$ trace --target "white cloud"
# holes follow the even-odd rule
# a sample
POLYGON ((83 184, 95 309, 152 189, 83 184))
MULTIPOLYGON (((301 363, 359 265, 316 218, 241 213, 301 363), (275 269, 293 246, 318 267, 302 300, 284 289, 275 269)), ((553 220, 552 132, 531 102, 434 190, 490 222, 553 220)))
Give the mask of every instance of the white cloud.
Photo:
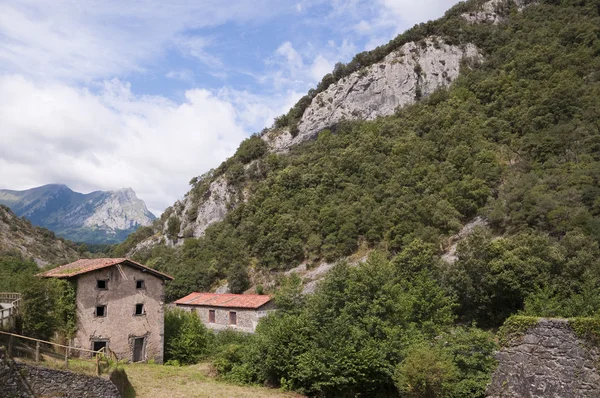
POLYGON ((0 129, 3 138, 0 147, 0 173, 3 187, 21 189, 52 182, 61 182, 84 192, 97 189, 114 189, 132 186, 154 212, 159 212, 185 192, 190 178, 218 165, 221 161, 232 154, 241 140, 247 135, 242 122, 248 109, 238 108, 224 96, 200 89, 186 91, 184 103, 178 104, 161 97, 133 95, 128 84, 115 80, 107 82, 97 96, 84 89, 77 89, 61 84, 40 85, 20 76, 5 76, 0 78, 0 129))
POLYGON ((187 69, 183 69, 179 70, 171 70, 164 76, 170 79, 178 80, 190 83, 193 83, 195 79, 195 75, 194 74, 191 70, 187 69))
POLYGON ((211 44, 212 40, 208 38, 199 36, 179 35, 174 40, 176 47, 185 55, 197 59, 207 66, 212 69, 223 68, 223 62, 217 57, 211 54, 208 50, 211 44))
POLYGON ((237 0, 229 2, 225 8, 221 0, 204 0, 200 2, 177 0, 166 2, 159 0, 124 1, 64 0, 4 0, 0 6, 0 71, 29 75, 39 79, 57 79, 74 82, 86 82, 144 70, 161 57, 170 45, 184 44, 190 51, 192 56, 206 56, 200 52, 194 53, 201 43, 197 37, 177 36, 186 30, 210 27, 232 21, 239 22, 264 20, 287 10, 286 6, 275 0, 237 0))
POLYGON ((372 9, 373 13, 364 13, 370 15, 365 19, 361 19, 352 26, 355 32, 369 38, 365 49, 371 49, 379 45, 384 43, 418 23, 425 22, 441 17, 446 11, 458 2, 457 0, 424 0, 416 3, 412 0, 378 0, 372 3, 372 9))

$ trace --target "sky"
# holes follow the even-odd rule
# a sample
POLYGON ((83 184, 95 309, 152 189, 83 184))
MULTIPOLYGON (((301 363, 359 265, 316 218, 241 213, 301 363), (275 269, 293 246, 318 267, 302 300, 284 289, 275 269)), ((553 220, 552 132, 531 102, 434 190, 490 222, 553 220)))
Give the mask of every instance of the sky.
POLYGON ((173 0, 1 0, 0 5, 0 189, 20 190, 51 183, 62 183, 81 193, 132 187, 156 216, 188 192, 190 179, 216 167, 234 152, 243 139, 271 125, 275 117, 284 113, 339 62, 349 62, 357 52, 376 48, 417 23, 440 17, 456 0, 197 0, 193 1, 173 0))

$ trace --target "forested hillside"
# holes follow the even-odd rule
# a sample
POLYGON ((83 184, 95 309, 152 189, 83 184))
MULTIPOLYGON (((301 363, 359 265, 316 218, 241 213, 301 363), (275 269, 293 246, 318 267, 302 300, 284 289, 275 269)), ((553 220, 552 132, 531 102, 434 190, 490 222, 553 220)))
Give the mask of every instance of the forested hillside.
MULTIPOLYGON (((224 176, 230 185, 242 187, 244 199, 235 203, 223 222, 210 225, 201 239, 187 238, 181 248, 160 245, 137 253, 137 258, 177 277, 169 289, 170 298, 213 287, 215 282, 249 268, 276 270, 289 269, 302 261, 337 260, 354 252, 362 241, 393 256, 416 240, 435 248, 436 254, 443 254, 445 239, 478 214, 489 220, 489 229, 476 235, 501 252, 489 258, 472 259, 483 269, 502 254, 518 257, 523 242, 536 242, 541 257, 556 254, 556 259, 540 258, 528 275, 509 274, 528 285, 527 294, 544 281, 578 286, 583 270, 592 271, 590 259, 580 260, 577 253, 592 253, 599 239, 598 178, 600 61, 599 12, 596 2, 577 2, 541 2, 519 10, 514 3, 498 3, 497 9, 506 19, 498 24, 469 22, 461 15, 480 6, 477 1, 458 5, 440 20, 418 26, 373 53, 356 57, 372 63, 407 40, 417 40, 435 34, 452 43, 473 43, 483 52, 484 62, 464 64, 459 79, 448 89, 441 89, 415 105, 401 109, 393 116, 371 121, 342 123, 322 132, 316 140, 294 146, 288 154, 270 153, 257 135, 243 142, 235 156, 204 178, 194 179, 191 194, 201 197, 216 176, 224 176)), ((488 256, 492 253, 472 253, 467 242, 451 270, 470 283, 469 256, 488 256)), ((155 233, 147 227, 129 238, 117 251, 124 253, 138 241, 155 233)), ((506 293, 518 299, 505 309, 509 312, 521 308, 526 294, 506 293)), ((176 230, 178 221, 167 212, 161 218, 176 230)), ((524 289, 519 283, 498 280, 506 287, 524 289)), ((472 281, 479 290, 485 287, 472 281)))
POLYGON ((77 245, 70 241, 58 237, 51 231, 41 227, 33 226, 28 220, 20 218, 13 213, 8 207, 0 204, 0 257, 7 255, 31 259, 40 267, 48 265, 61 265, 77 259, 87 251, 85 245, 77 245))

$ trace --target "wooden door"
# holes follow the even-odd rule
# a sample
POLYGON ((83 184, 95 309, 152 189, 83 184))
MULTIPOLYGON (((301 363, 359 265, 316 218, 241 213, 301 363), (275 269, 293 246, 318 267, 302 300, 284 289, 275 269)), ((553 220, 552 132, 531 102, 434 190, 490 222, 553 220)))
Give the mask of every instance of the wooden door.
POLYGON ((144 360, 144 338, 135 338, 134 340, 133 355, 133 362, 139 362, 144 360))

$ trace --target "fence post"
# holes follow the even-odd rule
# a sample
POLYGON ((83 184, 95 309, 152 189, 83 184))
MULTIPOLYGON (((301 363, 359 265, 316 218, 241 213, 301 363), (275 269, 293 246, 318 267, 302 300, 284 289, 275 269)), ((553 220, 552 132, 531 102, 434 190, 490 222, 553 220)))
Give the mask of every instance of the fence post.
POLYGON ((65 349, 65 367, 68 368, 68 358, 70 346, 70 342, 69 342, 67 347, 65 349))
POLYGON ((36 341, 35 359, 36 364, 38 361, 39 363, 40 347, 40 342, 38 341, 36 341))
POLYGON ((8 351, 8 357, 12 357, 12 350, 13 342, 13 338, 12 333, 10 336, 9 334, 8 351))

